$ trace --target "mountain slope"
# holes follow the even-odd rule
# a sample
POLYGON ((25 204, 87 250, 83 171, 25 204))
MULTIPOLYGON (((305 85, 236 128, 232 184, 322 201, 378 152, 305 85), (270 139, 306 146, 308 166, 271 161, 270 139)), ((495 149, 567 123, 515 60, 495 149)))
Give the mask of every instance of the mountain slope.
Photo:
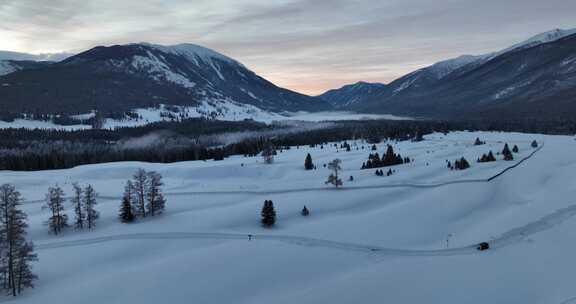
POLYGON ((8 51, 0 51, 0 60, 5 60, 28 61, 60 61, 66 59, 74 54, 68 53, 56 53, 36 54, 32 54, 16 52, 8 51))
POLYGON ((53 63, 46 61, 28 61, 6 60, 0 60, 0 76, 6 75, 17 71, 36 68, 44 67, 53 63))
POLYGON ((330 105, 322 100, 280 88, 259 76, 234 60, 211 50, 191 44, 164 46, 143 43, 106 47, 97 47, 54 64, 38 69, 20 71, 0 77, 0 82, 7 85, 0 87, 3 108, 16 112, 24 112, 45 113, 53 109, 63 113, 85 113, 94 109, 106 112, 119 112, 161 104, 194 106, 205 102, 247 104, 271 111, 290 111, 305 110, 309 111, 329 109, 330 105))
MULTIPOLYGON (((540 106, 534 106, 543 98, 549 99, 551 95, 561 99, 559 103, 570 103, 570 91, 562 89, 560 93, 558 87, 539 83, 532 83, 533 79, 559 79, 558 73, 566 77, 570 72, 571 53, 564 40, 574 37, 576 29, 568 30, 556 29, 536 36, 497 52, 475 56, 467 55, 437 63, 431 66, 410 73, 388 84, 385 92, 371 95, 361 94, 357 95, 340 93, 347 100, 357 100, 349 105, 345 109, 370 113, 387 113, 420 117, 460 118, 467 112, 473 113, 480 112, 491 117, 499 117, 491 111, 505 111, 504 107, 512 103, 514 98, 533 101, 522 115, 536 116, 540 106), (545 45, 548 47, 541 49, 542 54, 530 54, 530 61, 524 57, 523 52, 545 45), (552 52, 559 62, 540 58, 531 58, 535 56, 551 56, 552 52), (490 100, 506 101, 498 107, 488 104, 490 100), (562 48, 561 55, 554 51, 555 46, 562 48), (507 58, 515 63, 503 63, 501 58, 507 58), (528 88, 522 94, 519 90, 524 87, 528 88), (533 89, 537 85, 544 86, 533 89), (545 95, 541 90, 548 91, 545 95)), ((561 113, 560 106, 548 107, 546 112, 553 117, 566 116, 570 113, 561 113)), ((568 82, 562 82, 562 86, 570 86, 568 82)))
POLYGON ((363 111, 378 111, 398 114, 448 118, 478 117, 501 118, 574 118, 576 107, 576 56, 573 52, 576 48, 576 34, 558 40, 529 47, 516 48, 492 58, 480 64, 474 63, 454 72, 423 90, 412 90, 400 95, 392 96, 383 101, 374 99, 364 104, 363 111))
POLYGON ((387 85, 379 83, 358 82, 354 84, 344 86, 338 89, 330 90, 318 96, 320 98, 327 101, 333 106, 337 108, 343 108, 353 106, 358 103, 362 103, 365 99, 383 95, 388 90, 387 85))

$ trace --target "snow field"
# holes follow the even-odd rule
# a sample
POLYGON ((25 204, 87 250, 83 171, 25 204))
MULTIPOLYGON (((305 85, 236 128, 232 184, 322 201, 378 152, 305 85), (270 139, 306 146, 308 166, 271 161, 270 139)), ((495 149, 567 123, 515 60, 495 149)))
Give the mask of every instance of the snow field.
MULTIPOLYGON (((375 169, 358 170, 371 151, 368 144, 348 152, 329 146, 311 148, 302 146, 278 153, 273 165, 265 165, 260 158, 232 157, 220 162, 206 161, 160 164, 128 162, 83 166, 66 170, 31 172, 0 172, 1 181, 14 183, 28 201, 24 206, 30 221, 29 235, 35 241, 40 261, 34 266, 40 277, 36 288, 17 300, 28 304, 63 299, 70 303, 142 303, 194 301, 198 303, 349 303, 360 299, 370 302, 418 303, 560 303, 574 296, 571 269, 576 232, 573 172, 576 168, 576 142, 570 137, 512 133, 454 132, 426 136, 422 143, 402 142, 392 144, 396 152, 414 159, 413 163, 393 167, 398 173, 389 177, 374 176, 375 169), (39 201, 50 184, 59 183, 70 194, 72 181, 93 184, 102 197, 98 206, 101 216, 97 229, 91 232, 69 231, 57 237, 48 234, 43 222, 48 216, 39 201), (128 225, 119 223, 116 217, 124 183, 138 167, 160 172, 164 177, 168 211, 160 217, 128 225), (343 160, 344 190, 331 189, 323 183, 329 172, 322 165, 337 157, 343 160), (474 161, 483 153, 501 151, 505 141, 520 148, 514 162, 505 162, 497 155, 498 162, 479 164, 474 161), (278 214, 277 225, 271 230, 259 226, 259 212, 265 198, 273 200, 278 214), (530 142, 534 139, 545 146, 531 158, 490 183, 483 181, 532 152, 530 142), (451 172, 445 162, 462 156, 470 161, 471 169, 451 172), (495 238, 494 250, 480 253, 467 246, 495 238), (302 169, 306 153, 310 153, 318 169, 309 172, 302 169), (303 205, 309 206, 311 217, 303 218, 299 213, 303 205), (485 146, 472 146, 476 137, 488 142, 485 146), (452 234, 450 249, 446 251, 446 236, 452 234), (467 183, 442 185, 456 180, 471 180, 467 183), (354 176, 354 182, 346 181, 349 174, 354 176), (247 234, 257 235, 249 242, 247 234)), ((383 155, 386 143, 380 143, 377 151, 383 155)))

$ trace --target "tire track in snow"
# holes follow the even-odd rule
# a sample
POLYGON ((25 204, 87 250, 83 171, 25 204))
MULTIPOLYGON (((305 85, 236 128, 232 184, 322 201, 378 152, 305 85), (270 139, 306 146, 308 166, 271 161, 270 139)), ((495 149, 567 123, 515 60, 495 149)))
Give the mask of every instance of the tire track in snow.
MULTIPOLYGON (((391 248, 374 245, 352 243, 305 237, 284 235, 270 235, 252 234, 252 241, 272 241, 307 247, 316 247, 392 256, 445 256, 464 255, 477 253, 476 244, 457 248, 424 250, 391 248)), ((248 234, 232 233, 210 233, 188 232, 166 232, 162 233, 142 233, 111 235, 92 238, 46 243, 42 243, 35 246, 36 250, 43 250, 83 246, 123 240, 180 240, 191 239, 248 240, 248 234)), ((491 250, 503 248, 523 241, 529 236, 555 227, 576 215, 576 204, 558 210, 526 225, 512 229, 489 241, 491 250)))

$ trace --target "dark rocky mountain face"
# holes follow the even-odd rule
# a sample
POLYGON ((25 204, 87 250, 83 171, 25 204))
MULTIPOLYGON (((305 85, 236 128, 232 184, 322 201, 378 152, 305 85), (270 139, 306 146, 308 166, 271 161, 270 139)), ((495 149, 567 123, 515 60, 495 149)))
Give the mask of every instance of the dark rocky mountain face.
POLYGON ((336 101, 338 97, 357 101, 344 106, 348 110, 371 113, 385 113, 417 117, 452 119, 488 118, 495 119, 518 119, 527 118, 550 119, 576 118, 574 92, 576 88, 574 77, 576 61, 575 30, 554 30, 536 36, 498 52, 477 56, 466 56, 444 61, 408 74, 392 82, 377 94, 360 94, 356 95, 341 89, 331 92, 331 99, 336 101))
POLYGON ((379 83, 358 82, 354 84, 344 86, 338 89, 330 90, 318 96, 320 98, 328 102, 336 108, 341 109, 353 108, 355 105, 364 103, 366 100, 380 96, 384 96, 389 90, 387 85, 379 83))
POLYGON ((576 118, 576 38, 576 34, 556 41, 525 48, 521 48, 509 51, 480 64, 474 63, 470 66, 464 66, 438 81, 427 86, 390 97, 385 100, 371 100, 365 103, 362 111, 373 111, 416 116, 447 118, 491 118, 496 119, 519 118, 546 118, 550 119, 567 118, 576 118))
POLYGON ((0 76, 6 75, 14 72, 24 70, 38 68, 47 66, 53 63, 52 62, 42 61, 38 61, 16 60, 0 60, 0 76))
POLYGON ((28 69, 8 74, 0 77, 0 94, 2 106, 6 111, 50 114, 55 113, 77 114, 95 110, 107 112, 118 112, 161 104, 193 106, 203 102, 245 104, 253 105, 259 108, 272 111, 311 111, 331 109, 330 105, 321 99, 308 96, 278 87, 257 75, 236 61, 213 51, 196 45, 186 44, 171 46, 163 46, 147 44, 132 44, 107 47, 98 47, 56 63, 36 69, 28 69))
POLYGON ((403 95, 407 92, 415 91, 425 89, 438 82, 443 78, 461 67, 478 60, 482 56, 474 56, 466 55, 460 57, 440 62, 428 67, 417 70, 402 77, 388 84, 359 82, 355 84, 343 86, 342 88, 328 91, 321 95, 319 97, 329 102, 336 107, 347 110, 356 110, 366 108, 370 108, 371 104, 376 107, 383 101, 398 95, 403 95))

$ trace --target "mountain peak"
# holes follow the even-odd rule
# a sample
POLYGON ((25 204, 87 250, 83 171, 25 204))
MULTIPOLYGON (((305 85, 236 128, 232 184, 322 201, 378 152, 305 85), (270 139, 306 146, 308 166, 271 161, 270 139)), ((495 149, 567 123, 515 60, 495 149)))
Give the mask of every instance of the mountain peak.
POLYGON ((187 57, 196 63, 200 60, 208 62, 215 59, 229 63, 240 64, 240 63, 233 59, 220 53, 208 48, 198 45, 190 43, 184 43, 173 45, 162 45, 143 42, 134 45, 141 45, 153 48, 159 50, 163 52, 187 57))
POLYGON ((519 43, 513 45, 499 52, 499 54, 507 52, 513 50, 521 48, 527 48, 535 46, 540 44, 552 42, 574 34, 576 34, 576 29, 559 29, 557 28, 552 30, 548 31, 535 35, 530 38, 519 43))

